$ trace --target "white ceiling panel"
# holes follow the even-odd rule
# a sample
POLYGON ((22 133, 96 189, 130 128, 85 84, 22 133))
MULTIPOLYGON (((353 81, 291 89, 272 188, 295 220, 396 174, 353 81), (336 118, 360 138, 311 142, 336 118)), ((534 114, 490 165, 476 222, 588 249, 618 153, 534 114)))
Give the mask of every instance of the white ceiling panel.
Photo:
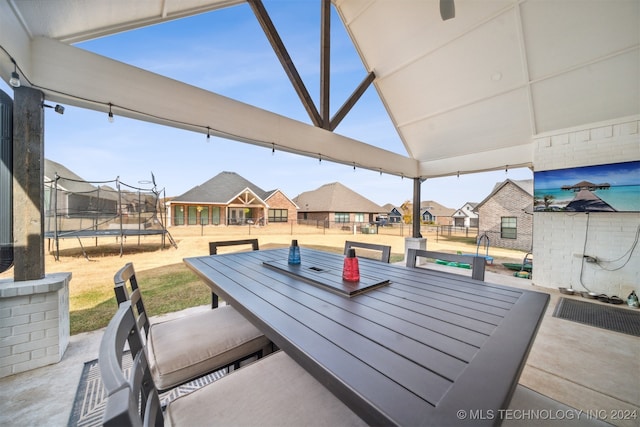
POLYGON ((498 19, 493 20, 454 40, 444 48, 436 50, 388 76, 381 77, 376 85, 385 94, 384 98, 399 126, 437 114, 523 86, 527 83, 520 51, 516 20, 512 9, 498 19))
POLYGON ((640 37, 640 0, 612 0, 568 1, 546 0, 544 1, 529 1, 522 4, 522 23, 530 76, 533 81, 563 72, 576 66, 589 63, 638 45, 640 37))
POLYGON ((600 121, 637 114, 640 109, 640 50, 636 49, 629 52, 535 83, 532 87, 532 96, 535 107, 537 131, 541 133, 575 126, 585 123, 600 121))
POLYGON ((31 37, 45 36, 63 42, 72 43, 103 36, 217 9, 245 2, 242 0, 150 0, 136 1, 122 0, 100 1, 76 0, 48 0, 44 1, 26 0, 7 0, 31 37))
MULTIPOLYGON (((402 127, 401 131, 411 143, 410 155, 422 161, 429 161, 466 154, 481 153, 507 147, 511 145, 521 145, 529 142, 531 131, 529 112, 527 105, 527 94, 524 89, 520 89, 476 103, 402 127)), ((478 165, 478 169, 484 169, 484 165, 478 165)))
POLYGON ((399 1, 377 0, 336 0, 335 2, 347 27, 358 40, 357 45, 368 68, 375 71, 378 76, 383 77, 431 52, 441 48, 472 29, 492 16, 514 5, 513 0, 479 2, 466 0, 457 0, 456 5, 457 15, 454 20, 443 22, 440 17, 438 0, 403 0, 399 1))

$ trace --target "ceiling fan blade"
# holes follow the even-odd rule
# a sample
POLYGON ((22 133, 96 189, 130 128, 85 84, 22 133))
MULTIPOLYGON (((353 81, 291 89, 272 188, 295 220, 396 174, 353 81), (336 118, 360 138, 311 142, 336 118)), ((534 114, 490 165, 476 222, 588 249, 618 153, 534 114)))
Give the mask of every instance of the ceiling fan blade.
POLYGON ((451 19, 455 17, 455 7, 454 0, 440 0, 440 12, 442 20, 445 21, 449 19, 451 19))

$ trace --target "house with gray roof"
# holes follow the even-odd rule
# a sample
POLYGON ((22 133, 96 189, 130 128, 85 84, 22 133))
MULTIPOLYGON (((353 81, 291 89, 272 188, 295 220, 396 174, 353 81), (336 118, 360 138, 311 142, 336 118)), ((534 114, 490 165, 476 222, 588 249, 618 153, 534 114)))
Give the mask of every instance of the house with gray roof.
POLYGON ((420 202, 420 209, 421 221, 424 223, 433 223, 439 225, 449 226, 452 225, 452 216, 456 210, 444 206, 434 201, 429 200, 420 202))
POLYGON ((340 183, 334 182, 322 186, 314 190, 302 193, 293 200, 299 206, 298 217, 298 222, 322 222, 325 227, 348 227, 353 224, 362 225, 375 223, 380 216, 387 213, 385 209, 340 183))
POLYGON ((388 203, 383 206, 383 208, 387 215, 388 223, 391 224, 400 224, 402 221, 402 212, 400 208, 390 203, 388 203))
POLYGON ((169 223, 174 226, 191 225, 231 225, 284 223, 296 220, 298 206, 279 189, 266 191, 234 172, 223 171, 209 180, 191 189, 167 202, 167 214, 170 219, 169 223))
POLYGON ((476 208, 478 204, 477 202, 466 202, 463 206, 456 210, 452 216, 454 223, 452 224, 456 227, 473 228, 478 228, 478 215, 476 211, 476 208))
POLYGON ((117 190, 104 186, 94 186, 61 164, 45 158, 44 167, 44 179, 45 217, 54 217, 54 209, 68 217, 79 217, 86 216, 95 217, 99 213, 104 216, 112 216, 117 214, 118 198, 117 190), (55 200, 51 199, 55 196, 55 200))
POLYGON ((533 231, 533 205, 534 199, 533 180, 515 180, 508 179, 496 184, 490 194, 475 207, 479 217, 479 236, 487 236, 490 246, 527 251, 532 251, 533 231))

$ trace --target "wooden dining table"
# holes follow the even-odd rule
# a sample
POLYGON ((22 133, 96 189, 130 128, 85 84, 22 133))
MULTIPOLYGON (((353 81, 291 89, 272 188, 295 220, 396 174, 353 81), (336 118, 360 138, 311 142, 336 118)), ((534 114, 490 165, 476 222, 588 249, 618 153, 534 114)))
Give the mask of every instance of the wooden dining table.
POLYGON ((463 424, 484 425, 498 424, 511 399, 549 300, 547 294, 478 281, 462 275, 359 258, 360 282, 342 281, 343 255, 301 247, 301 265, 287 265, 288 248, 186 258, 184 262, 219 296, 239 311, 277 345, 369 424, 414 426, 463 424))

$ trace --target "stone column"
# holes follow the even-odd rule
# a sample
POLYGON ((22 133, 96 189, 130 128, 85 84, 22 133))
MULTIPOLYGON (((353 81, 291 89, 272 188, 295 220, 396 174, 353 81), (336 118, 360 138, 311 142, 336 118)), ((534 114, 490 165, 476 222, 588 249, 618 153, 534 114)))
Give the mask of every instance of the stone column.
POLYGON ((44 168, 44 124, 43 93, 31 88, 22 86, 14 89, 13 132, 13 197, 14 277, 15 281, 38 280, 43 278, 45 274, 44 259, 44 231, 43 210, 44 198, 43 194, 44 168))

